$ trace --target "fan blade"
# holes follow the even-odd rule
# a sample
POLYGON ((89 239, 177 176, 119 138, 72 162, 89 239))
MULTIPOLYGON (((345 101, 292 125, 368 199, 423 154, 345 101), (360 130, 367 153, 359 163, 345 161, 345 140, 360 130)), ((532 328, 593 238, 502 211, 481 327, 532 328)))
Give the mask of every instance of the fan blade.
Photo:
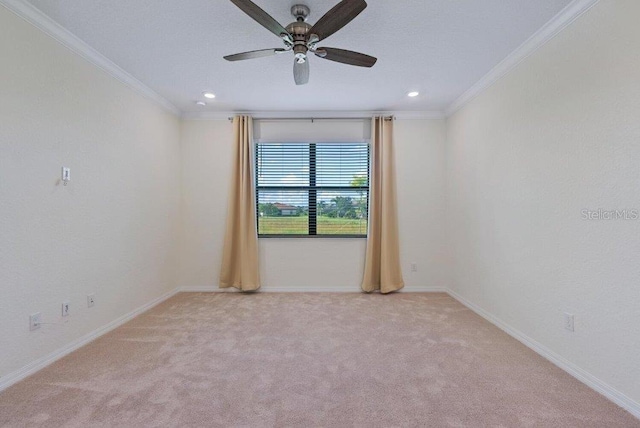
POLYGON ((367 6, 366 0, 343 0, 325 14, 311 29, 308 33, 310 35, 314 34, 318 36, 320 41, 321 40, 325 39, 333 34, 345 26, 361 13, 367 6))
POLYGON ((286 49, 278 48, 270 49, 259 50, 241 53, 225 56, 224 59, 228 61, 235 61, 251 59, 265 57, 274 55, 279 53, 286 52, 286 49))
POLYGON ((308 84, 310 71, 308 57, 304 63, 299 63, 296 58, 294 61, 294 78, 296 85, 303 85, 308 84))
POLYGON ((377 58, 364 54, 352 51, 335 48, 318 48, 315 53, 318 57, 333 61, 356 66, 365 67, 372 67, 377 62, 377 58))
POLYGON ((231 0, 231 2, 264 27, 280 38, 283 34, 289 34, 286 29, 267 13, 250 0, 231 0))

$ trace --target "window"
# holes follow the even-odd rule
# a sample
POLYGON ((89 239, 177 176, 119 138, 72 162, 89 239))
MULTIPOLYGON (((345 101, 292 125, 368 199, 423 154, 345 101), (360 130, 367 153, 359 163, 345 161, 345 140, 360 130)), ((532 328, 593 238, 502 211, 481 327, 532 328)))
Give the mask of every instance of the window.
POLYGON ((369 145, 365 143, 257 143, 256 148, 256 189, 258 232, 260 237, 366 237, 369 189, 369 145))

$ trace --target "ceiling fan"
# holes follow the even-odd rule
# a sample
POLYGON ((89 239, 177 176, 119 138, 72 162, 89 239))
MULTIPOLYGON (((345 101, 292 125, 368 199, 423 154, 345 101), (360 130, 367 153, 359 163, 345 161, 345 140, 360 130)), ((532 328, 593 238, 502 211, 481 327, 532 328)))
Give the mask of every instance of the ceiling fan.
POLYGON ((311 12, 307 6, 299 4, 292 7, 291 13, 297 20, 284 28, 272 17, 250 0, 231 0, 231 2, 264 27, 282 39, 285 47, 259 50, 229 55, 223 58, 229 61, 236 61, 264 57, 292 51, 295 55, 294 64, 294 80, 297 85, 307 84, 309 80, 309 66, 308 57, 309 51, 321 58, 350 65, 365 67, 371 67, 376 63, 377 59, 371 56, 356 52, 342 49, 327 47, 318 47, 318 43, 327 38, 345 26, 361 13, 367 6, 366 0, 343 0, 326 13, 313 27, 305 21, 311 12))

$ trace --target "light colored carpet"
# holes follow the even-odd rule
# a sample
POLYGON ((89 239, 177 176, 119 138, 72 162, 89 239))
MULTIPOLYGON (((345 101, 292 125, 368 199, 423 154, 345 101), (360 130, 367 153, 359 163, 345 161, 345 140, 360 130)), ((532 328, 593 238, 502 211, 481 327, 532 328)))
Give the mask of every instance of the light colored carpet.
POLYGON ((445 294, 397 294, 388 296, 356 294, 216 294, 182 293, 0 394, 0 426, 88 427, 93 426, 231 427, 238 426, 262 426, 337 427, 446 426, 639 427, 640 421, 497 329, 445 294))

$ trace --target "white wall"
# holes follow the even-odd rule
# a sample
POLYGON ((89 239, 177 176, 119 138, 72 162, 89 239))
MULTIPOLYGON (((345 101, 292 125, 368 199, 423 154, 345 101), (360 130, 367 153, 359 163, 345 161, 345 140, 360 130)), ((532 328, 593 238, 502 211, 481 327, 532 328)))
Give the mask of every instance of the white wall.
POLYGON ((4 377, 174 289, 176 285, 177 254, 174 243, 178 240, 180 175, 179 120, 148 101, 0 6, 0 377, 4 377), (44 322, 62 323, 58 325, 44 325, 34 333, 28 330, 28 315, 40 311, 44 322), (71 167, 72 182, 65 188, 58 182, 62 165, 71 167), (61 319, 61 304, 64 300, 71 302, 71 316, 61 319), (96 306, 87 309, 86 295, 96 293, 96 306))
MULTIPOLYGON (((445 244, 444 151, 445 126, 443 120, 399 120, 395 122, 398 176, 401 253, 407 290, 446 286, 445 244), (410 272, 410 262, 418 263, 418 272, 410 272)), ((183 121, 182 132, 183 166, 183 239, 181 245, 180 282, 183 286, 193 288, 217 288, 222 251, 232 152, 232 124, 227 120, 183 121)), ((307 288, 358 291, 362 275, 366 241, 362 239, 260 239, 261 270, 263 291, 307 288)))
MULTIPOLYGON (((607 0, 598 5, 499 82, 448 120, 397 120, 396 131, 401 251, 407 291, 452 286, 453 292, 640 403, 640 308, 639 221, 583 221, 582 209, 640 209, 640 56, 639 3, 629 0, 607 0), (562 312, 576 315, 576 332, 564 331, 562 312), (411 262, 418 263, 418 273, 409 271, 411 262)), ((230 175, 232 127, 228 120, 181 122, 0 7, 0 378, 4 377, 179 286, 217 288, 230 175), (45 322, 61 323, 28 332, 28 314, 41 311, 45 322), (73 182, 66 188, 57 181, 62 165, 71 167, 73 182), (60 319, 61 301, 71 301, 71 317, 60 319), (96 308, 86 309, 86 296, 96 292, 96 308)), ((270 239, 259 242, 264 290, 313 289, 359 290, 366 242, 361 239, 270 239)))
POLYGON ((520 332, 639 403, 640 394, 640 221, 583 221, 582 209, 640 209, 640 25, 640 2, 632 0, 606 0, 597 5, 504 78, 448 120, 448 192, 448 209, 452 262, 452 288, 460 296, 520 332), (575 333, 563 329, 563 312, 575 313, 575 333))

